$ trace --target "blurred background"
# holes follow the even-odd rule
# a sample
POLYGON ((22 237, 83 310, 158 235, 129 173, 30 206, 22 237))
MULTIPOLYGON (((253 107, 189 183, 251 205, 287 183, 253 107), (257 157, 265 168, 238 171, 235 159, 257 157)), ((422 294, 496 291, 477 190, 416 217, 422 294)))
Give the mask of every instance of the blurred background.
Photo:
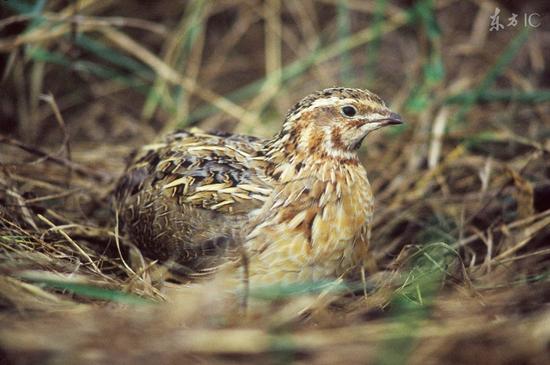
MULTIPOLYGON (((369 333, 371 342, 348 341, 337 352, 331 347, 300 345, 290 358, 346 360, 351 363, 373 358, 382 363, 468 362, 483 359, 485 363, 546 363, 550 331, 534 324, 549 323, 550 185, 550 3, 543 1, 256 0, 180 1, 94 0, 1 0, 0 9, 0 271, 5 279, 0 286, 0 308, 6 313, 47 310, 52 296, 71 305, 107 303, 143 298, 166 299, 160 284, 147 275, 155 263, 136 274, 122 264, 115 241, 116 230, 110 202, 111 189, 132 150, 179 128, 215 129, 267 137, 277 132, 288 109, 301 98, 317 90, 335 86, 366 88, 378 94, 407 121, 405 125, 371 134, 360 151, 377 200, 373 232, 374 254, 382 270, 403 272, 406 280, 384 284, 365 304, 355 297, 340 297, 337 308, 324 302, 307 319, 294 317, 285 335, 311 330, 312 322, 331 328, 378 320, 380 332, 369 333), (446 321, 436 346, 410 334, 435 317, 446 321), (501 327, 474 327, 498 317, 505 321, 501 327), (389 323, 412 313, 397 331, 389 323), (393 340, 376 336, 387 331, 395 334, 393 340), (78 276, 78 288, 68 276, 78 276)), ((3 318, 5 330, 0 330, 0 342, 8 355, 21 350, 32 359, 33 349, 13 340, 18 321, 3 318)), ((186 354, 193 349, 174 346, 165 355, 186 354)), ((261 318, 245 325, 268 331, 261 318)), ((67 353, 50 343, 52 353, 67 353)), ((68 325, 61 334, 74 334, 68 325)))

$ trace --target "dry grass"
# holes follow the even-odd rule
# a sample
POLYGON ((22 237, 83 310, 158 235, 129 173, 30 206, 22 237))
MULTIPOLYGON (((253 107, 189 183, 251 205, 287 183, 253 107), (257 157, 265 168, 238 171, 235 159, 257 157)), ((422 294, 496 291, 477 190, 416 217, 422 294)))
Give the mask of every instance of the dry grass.
MULTIPOLYGON (((0 48, 3 73, 0 96, 0 359, 15 364, 40 363, 272 363, 547 364, 550 357, 550 101, 548 60, 550 32, 547 23, 536 29, 520 27, 489 33, 489 18, 496 5, 480 1, 439 1, 435 2, 307 0, 159 2, 81 0, 77 1, 3 1, 0 5, 0 48), (368 280, 369 290, 366 297, 356 283, 338 284, 338 291, 313 286, 252 292, 252 305, 245 310, 220 293, 215 284, 183 285, 167 281, 163 266, 144 260, 118 232, 109 194, 130 150, 174 128, 194 125, 267 136, 275 132, 287 107, 315 89, 336 85, 367 87, 382 95, 409 122, 405 128, 371 136, 362 152, 377 199, 373 252, 382 270, 368 280)), ((533 1, 518 9, 500 4, 504 24, 510 13, 549 12, 541 3, 533 1)))

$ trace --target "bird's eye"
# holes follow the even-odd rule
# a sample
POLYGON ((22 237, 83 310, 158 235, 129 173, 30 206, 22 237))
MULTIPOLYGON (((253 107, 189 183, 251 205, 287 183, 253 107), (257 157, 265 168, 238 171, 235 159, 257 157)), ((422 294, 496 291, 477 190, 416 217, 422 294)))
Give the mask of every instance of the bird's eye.
POLYGON ((357 114, 357 110, 352 106, 343 106, 341 110, 343 114, 344 115, 348 117, 352 117, 356 115, 357 114))

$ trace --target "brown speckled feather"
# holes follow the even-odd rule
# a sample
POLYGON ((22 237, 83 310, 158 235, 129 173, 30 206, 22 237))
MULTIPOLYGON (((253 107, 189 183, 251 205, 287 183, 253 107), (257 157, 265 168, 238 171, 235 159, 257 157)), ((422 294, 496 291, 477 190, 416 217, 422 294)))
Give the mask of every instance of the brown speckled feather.
POLYGON ((248 220, 247 216, 250 211, 261 206, 271 192, 270 178, 265 176, 265 160, 257 156, 263 141, 253 137, 225 134, 211 134, 196 130, 192 132, 177 132, 166 137, 162 142, 143 147, 120 180, 117 187, 117 198, 124 229, 147 256, 165 260, 172 259, 194 270, 205 268, 217 264, 219 258, 223 257, 223 252, 236 243, 235 231, 241 229, 248 220))

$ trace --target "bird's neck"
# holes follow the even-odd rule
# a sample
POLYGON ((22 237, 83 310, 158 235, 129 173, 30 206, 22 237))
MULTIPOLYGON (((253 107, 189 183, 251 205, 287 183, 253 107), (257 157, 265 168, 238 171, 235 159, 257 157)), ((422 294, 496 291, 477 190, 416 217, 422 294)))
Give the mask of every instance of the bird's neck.
POLYGON ((334 174, 340 172, 344 173, 349 170, 356 168, 363 170, 356 153, 335 144, 333 136, 325 130, 315 130, 293 131, 284 134, 284 130, 264 145, 263 153, 270 166, 266 170, 267 174, 276 182, 287 183, 297 179, 314 178, 324 181, 334 180, 334 174))

